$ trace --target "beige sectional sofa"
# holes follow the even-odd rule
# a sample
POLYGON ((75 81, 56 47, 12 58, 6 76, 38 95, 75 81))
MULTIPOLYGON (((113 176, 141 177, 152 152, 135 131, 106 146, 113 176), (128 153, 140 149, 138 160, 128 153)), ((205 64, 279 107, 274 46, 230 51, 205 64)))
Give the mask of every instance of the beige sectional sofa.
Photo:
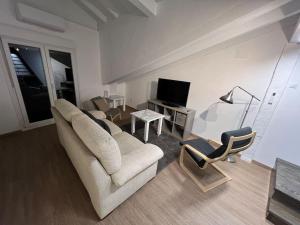
POLYGON ((92 203, 97 213, 101 219, 107 215, 114 209, 133 194, 156 175, 158 160, 163 157, 163 151, 158 147, 151 144, 145 144, 129 134, 123 131, 117 126, 105 118, 105 114, 100 111, 89 111, 93 116, 104 121, 110 127, 111 135, 76 107, 66 100, 58 99, 52 108, 52 112, 56 123, 59 138, 60 142, 65 149, 78 173, 85 187, 89 194, 92 203))

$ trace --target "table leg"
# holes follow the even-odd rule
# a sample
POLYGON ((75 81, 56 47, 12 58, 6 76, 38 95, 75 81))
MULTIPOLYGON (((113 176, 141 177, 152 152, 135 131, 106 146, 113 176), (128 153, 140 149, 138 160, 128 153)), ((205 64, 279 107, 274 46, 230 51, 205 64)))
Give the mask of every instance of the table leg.
POLYGON ((162 127, 163 118, 160 118, 158 123, 157 132, 158 137, 161 133, 162 127))
POLYGON ((126 109, 125 100, 125 96, 123 99, 123 111, 127 110, 126 109))
POLYGON ((148 140, 149 128, 149 122, 145 122, 144 138, 144 140, 146 144, 148 140))
POLYGON ((131 118, 131 133, 134 134, 135 132, 135 126, 136 120, 135 116, 132 115, 131 118))
POLYGON ((113 108, 114 108, 118 107, 116 105, 116 100, 114 98, 113 103, 113 108))

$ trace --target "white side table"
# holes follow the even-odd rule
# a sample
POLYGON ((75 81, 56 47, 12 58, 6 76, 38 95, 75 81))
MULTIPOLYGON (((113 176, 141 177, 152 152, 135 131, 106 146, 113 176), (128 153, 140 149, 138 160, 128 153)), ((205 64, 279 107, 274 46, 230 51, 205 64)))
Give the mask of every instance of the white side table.
POLYGON ((133 135, 135 132, 135 128, 136 118, 137 118, 145 122, 144 138, 145 144, 148 140, 149 130, 149 126, 150 122, 157 120, 159 120, 158 124, 157 133, 158 137, 161 134, 163 118, 165 117, 164 115, 153 111, 148 109, 144 110, 143 110, 131 113, 131 131, 133 135))
POLYGON ((123 103, 123 111, 127 110, 126 109, 125 102, 125 97, 120 95, 112 95, 107 98, 113 102, 113 108, 116 108, 117 106, 117 102, 119 102, 119 101, 123 103))

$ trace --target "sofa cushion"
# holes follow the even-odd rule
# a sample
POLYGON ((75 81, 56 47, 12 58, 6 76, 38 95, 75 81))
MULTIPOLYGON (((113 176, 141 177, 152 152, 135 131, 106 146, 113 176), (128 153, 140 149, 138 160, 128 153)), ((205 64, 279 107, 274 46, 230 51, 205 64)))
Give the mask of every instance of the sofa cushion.
POLYGON ((91 111, 87 111, 91 114, 97 119, 99 119, 105 122, 108 127, 109 127, 111 135, 113 136, 118 134, 123 132, 122 131, 116 124, 115 124, 109 120, 106 119, 106 116, 104 112, 97 110, 93 110, 91 111))
POLYGON ((145 144, 143 143, 139 140, 126 132, 124 132, 114 135, 114 139, 116 140, 118 144, 122 155, 130 152, 139 148, 145 144))
POLYGON ((110 121, 106 119, 101 119, 109 126, 111 133, 112 136, 122 133, 122 131, 117 125, 110 121))
POLYGON ((82 110, 82 112, 86 114, 86 115, 100 126, 105 130, 111 135, 111 131, 110 128, 103 120, 99 119, 98 119, 92 115, 92 114, 85 110, 82 110))
POLYGON ((112 175, 112 179, 115 185, 117 186, 121 186, 128 182, 131 179, 150 166, 155 163, 161 158, 163 157, 163 153, 161 149, 155 145, 149 144, 144 144, 139 148, 134 150, 129 152, 129 153, 122 155, 122 165, 119 171, 118 171, 112 175))
POLYGON ((99 97, 91 99, 92 101, 95 105, 97 109, 105 112, 109 110, 110 108, 110 106, 104 98, 99 97))
POLYGON ((82 115, 77 115, 72 118, 72 125, 74 130, 82 141, 92 153, 96 156, 103 166, 108 174, 112 174, 118 171, 121 167, 121 155, 119 147, 117 143, 111 135, 110 135, 102 128, 85 114, 80 114, 82 115))
POLYGON ((95 118, 100 119, 105 119, 106 118, 106 114, 102 111, 96 110, 90 110, 92 111, 87 111, 95 117, 95 118))
POLYGON ((79 109, 71 103, 64 99, 57 99, 54 104, 55 106, 55 107, 64 118, 66 120, 69 122, 71 122, 72 117, 75 115, 79 114, 83 114, 80 109, 79 109))
POLYGON ((83 102, 82 103, 83 110, 84 109, 88 111, 97 110, 97 109, 94 104, 91 100, 88 100, 83 102))

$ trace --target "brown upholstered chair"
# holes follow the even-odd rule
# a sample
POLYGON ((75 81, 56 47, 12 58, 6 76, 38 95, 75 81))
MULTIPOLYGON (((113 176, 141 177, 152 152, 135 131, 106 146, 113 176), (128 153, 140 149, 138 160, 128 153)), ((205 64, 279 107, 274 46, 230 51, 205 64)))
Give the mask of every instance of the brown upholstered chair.
POLYGON ((121 113, 120 109, 116 108, 111 108, 109 103, 108 99, 101 97, 96 97, 90 100, 94 103, 94 104, 97 109, 104 112, 109 120, 113 121, 112 122, 117 118, 121 119, 121 113))
POLYGON ((222 184, 232 179, 223 171, 217 166, 213 163, 224 159, 230 154, 235 154, 246 149, 250 147, 255 137, 256 132, 253 132, 250 127, 246 127, 241 129, 232 131, 224 132, 221 138, 222 144, 219 143, 212 140, 207 140, 200 138, 192 140, 186 141, 181 142, 182 146, 180 157, 180 166, 191 178, 200 188, 201 190, 205 192, 222 184), (217 172, 216 180, 212 181, 213 172, 217 172), (211 175, 205 174, 206 169, 210 168, 211 175))

